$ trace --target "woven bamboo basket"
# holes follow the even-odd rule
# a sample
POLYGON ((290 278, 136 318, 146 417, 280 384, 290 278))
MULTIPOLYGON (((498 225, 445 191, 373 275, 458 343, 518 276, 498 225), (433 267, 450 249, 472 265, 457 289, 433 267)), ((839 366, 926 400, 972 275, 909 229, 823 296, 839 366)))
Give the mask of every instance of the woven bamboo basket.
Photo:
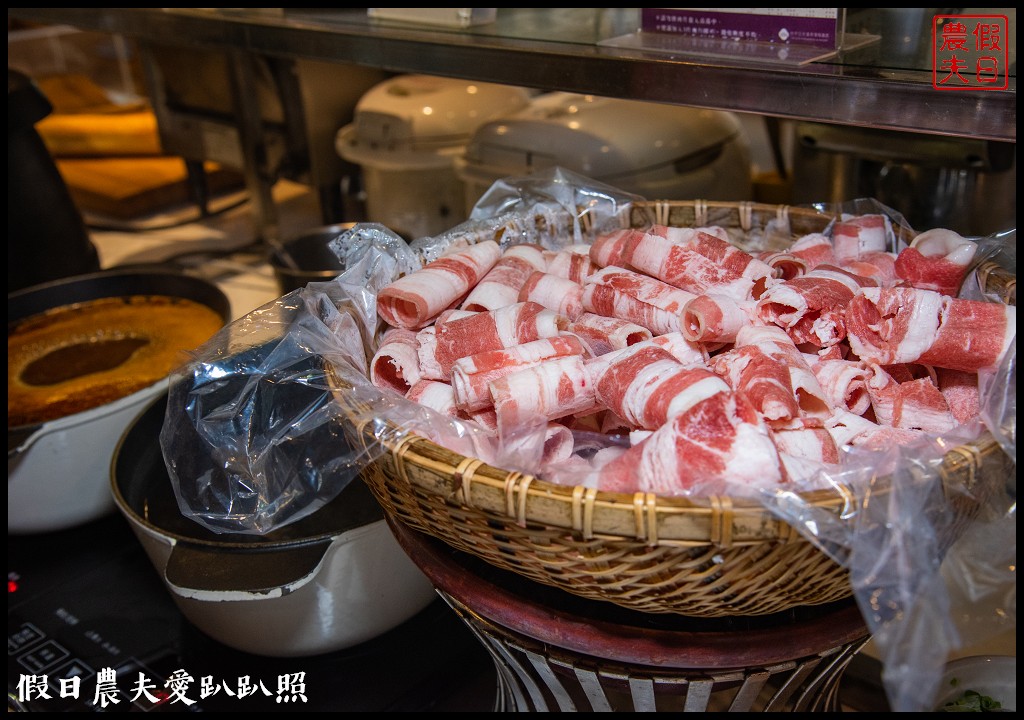
MULTIPOLYGON (((710 617, 763 615, 841 600, 853 594, 847 571, 757 501, 719 496, 700 498, 664 497, 646 493, 622 494, 554 484, 523 473, 510 472, 449 450, 422 437, 396 429, 394 442, 373 432, 373 421, 351 422, 345 429, 351 440, 364 446, 383 443, 385 452, 361 474, 389 516, 501 568, 586 598, 606 601, 641 612, 710 617)), ((740 234, 774 220, 788 226, 791 238, 823 230, 833 217, 811 209, 748 203, 683 202, 675 201, 637 205, 626 222, 638 228, 649 221, 684 227, 718 225, 740 234)), ((956 516, 950 532, 955 535, 979 508, 973 500, 986 485, 1002 484, 1013 472, 1013 463, 989 433, 974 442, 955 448, 945 456, 940 472, 945 489, 962 486, 970 491, 949 492, 956 516)), ((979 271, 988 292, 998 292, 1005 302, 1015 303, 1015 281, 1007 272, 992 264, 979 271)), ((840 490, 824 490, 803 494, 807 504, 839 514, 849 509, 853 495, 840 490)), ((335 396, 350 418, 366 418, 366 408, 357 406, 342 381, 335 382, 335 396)))

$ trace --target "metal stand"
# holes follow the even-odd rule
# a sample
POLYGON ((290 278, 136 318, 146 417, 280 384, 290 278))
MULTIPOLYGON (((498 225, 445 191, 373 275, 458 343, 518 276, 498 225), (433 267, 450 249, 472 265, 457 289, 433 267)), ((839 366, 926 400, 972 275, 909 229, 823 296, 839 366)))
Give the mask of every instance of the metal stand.
POLYGON ((477 637, 492 657, 500 681, 494 709, 520 711, 758 711, 839 711, 838 685, 848 664, 870 637, 854 600, 756 618, 699 618, 640 613, 603 602, 583 599, 503 571, 458 551, 431 537, 388 520, 401 545, 435 585, 439 593, 477 637))

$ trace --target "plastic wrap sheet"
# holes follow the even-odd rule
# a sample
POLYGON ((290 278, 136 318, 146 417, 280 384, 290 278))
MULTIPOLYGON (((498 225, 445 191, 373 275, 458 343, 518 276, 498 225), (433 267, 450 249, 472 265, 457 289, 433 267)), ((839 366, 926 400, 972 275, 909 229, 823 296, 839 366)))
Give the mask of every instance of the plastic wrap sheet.
MULTIPOLYGON (((384 442, 415 434, 506 469, 584 482, 594 464, 623 452, 629 436, 575 430, 575 454, 539 465, 551 428, 539 424, 498 441, 474 422, 459 421, 369 383, 366 368, 381 336, 374 300, 382 286, 465 244, 492 238, 504 246, 534 242, 549 250, 591 241, 596 233, 626 225, 635 197, 558 169, 541 175, 500 181, 481 200, 469 221, 446 233, 408 244, 381 225, 358 225, 335 242, 347 268, 334 282, 309 284, 231 324, 200 349, 173 378, 161 443, 182 513, 216 532, 265 533, 297 520, 320 508, 383 452, 381 442, 353 448, 344 440, 343 423, 356 423, 384 442), (346 384, 351 401, 344 413, 334 399, 328 367, 346 384)), ((855 594, 884 660, 886 690, 894 710, 927 709, 948 651, 1015 624, 1015 470, 974 487, 944 487, 938 470, 948 450, 990 431, 1015 464, 1015 345, 996 372, 983 377, 982 419, 943 436, 881 452, 850 450, 840 470, 816 471, 808 487, 838 487, 849 499, 841 514, 811 505, 793 490, 762 491, 756 498, 850 571, 855 594), (947 552, 955 518, 950 508, 960 499, 979 507, 976 518, 947 552), (976 611, 953 597, 994 600, 976 611), (953 617, 953 604, 968 608, 953 617)), ((992 258, 1015 272, 1014 231, 980 239, 976 262, 992 258)), ((896 227, 907 227, 902 217, 872 200, 844 206, 815 206, 823 212, 885 213, 896 227)), ((983 299, 978 282, 966 282, 962 294, 983 299)), ((784 229, 773 224, 762 237, 774 242, 784 229)))
POLYGON ((193 358, 172 375, 161 446, 182 514, 215 532, 263 534, 305 517, 333 499, 372 457, 348 446, 338 422, 338 408, 332 403, 328 368, 350 368, 353 375, 365 377, 367 351, 373 346, 377 324, 375 302, 376 290, 397 275, 418 267, 418 260, 402 239, 382 226, 369 224, 355 229, 338 238, 338 252, 346 260, 346 270, 335 281, 309 284, 252 312, 229 325, 193 353, 193 358))

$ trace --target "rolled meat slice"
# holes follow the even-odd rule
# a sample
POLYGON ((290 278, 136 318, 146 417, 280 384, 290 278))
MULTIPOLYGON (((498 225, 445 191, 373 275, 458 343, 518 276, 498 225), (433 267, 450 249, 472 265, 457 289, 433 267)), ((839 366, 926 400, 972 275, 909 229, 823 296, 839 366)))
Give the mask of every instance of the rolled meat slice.
POLYGON ((579 317, 569 323, 566 331, 575 335, 585 342, 594 356, 601 355, 652 338, 652 333, 647 328, 627 320, 584 311, 579 317))
POLYGON ((893 288, 864 288, 857 292, 850 302, 846 313, 846 324, 851 350, 863 360, 883 365, 915 362, 942 368, 972 372, 996 369, 1015 336, 1015 307, 998 303, 953 298, 933 291, 906 287, 893 288))
POLYGON ((582 285, 585 278, 600 268, 590 258, 590 245, 582 244, 570 246, 550 255, 547 259, 546 272, 571 280, 582 285))
POLYGON ((726 390, 699 402, 596 471, 593 481, 600 490, 626 493, 647 492, 670 496, 729 494, 749 496, 759 489, 777 486, 783 479, 781 460, 767 430, 744 400, 726 390))
POLYGON ((554 274, 536 271, 530 274, 521 285, 516 301, 520 302, 533 301, 551 310, 567 317, 570 321, 574 321, 584 312, 582 302, 583 286, 569 279, 554 274))
POLYGON ((543 473, 546 466, 553 463, 561 463, 569 460, 573 453, 575 443, 572 430, 560 423, 550 422, 546 426, 533 428, 519 434, 501 438, 497 461, 503 467, 533 469, 540 468, 543 473))
POLYGON ((449 417, 459 417, 459 411, 456 405, 453 388, 448 383, 432 380, 420 380, 412 386, 407 394, 406 398, 449 417))
POLYGON ((816 357, 808 359, 808 363, 832 407, 863 416, 871 407, 871 399, 867 389, 873 374, 867 363, 860 361, 837 359, 822 360, 816 357))
POLYGON ((672 332, 650 338, 650 344, 665 349, 682 364, 689 366, 702 366, 707 367, 709 359, 709 353, 705 344, 691 341, 681 332, 672 332))
POLYGON ((834 224, 832 231, 832 242, 836 259, 839 263, 860 258, 869 253, 888 251, 894 238, 891 223, 887 217, 881 214, 865 214, 861 215, 847 215, 834 224))
POLYGON ((855 259, 843 261, 839 264, 841 268, 855 275, 870 279, 878 286, 887 287, 899 284, 895 268, 896 256, 887 252, 872 252, 866 253, 855 259))
POLYGON ((474 411, 484 409, 492 405, 488 384, 501 377, 550 359, 572 355, 589 356, 589 350, 579 338, 573 335, 565 334, 524 343, 508 348, 486 351, 456 360, 452 369, 451 380, 458 406, 465 411, 474 411))
POLYGON ((832 240, 827 236, 821 233, 811 233, 801 237, 790 246, 788 254, 793 255, 806 265, 805 272, 809 271, 820 265, 834 265, 838 263, 834 250, 832 240))
POLYGON ((632 246, 644 235, 644 231, 633 229, 623 229, 599 235, 590 246, 589 257, 598 268, 613 266, 618 267, 627 267, 629 255, 632 251, 632 246))
POLYGON ((501 256, 500 246, 491 239, 445 255, 382 288, 377 294, 377 309, 380 316, 391 326, 409 329, 420 329, 429 324, 439 313, 457 303, 467 294, 494 265, 501 256))
POLYGON ((587 361, 587 368, 594 381, 597 401, 629 424, 631 428, 655 430, 673 417, 685 411, 701 400, 714 394, 729 390, 728 385, 708 368, 684 366, 666 350, 650 343, 643 343, 587 361))
POLYGON ((786 429, 773 431, 771 436, 780 454, 801 458, 827 464, 837 464, 841 461, 839 449, 832 434, 824 427, 818 428, 808 428, 786 429))
POLYGON ((608 266, 591 275, 584 281, 583 306, 586 311, 630 321, 647 328, 655 335, 682 331, 682 309, 695 295, 651 277, 616 266, 608 266))
POLYGON ((382 337, 381 342, 370 364, 370 379, 372 384, 381 389, 390 388, 403 395, 407 394, 410 388, 421 379, 417 350, 418 346, 415 331, 399 328, 389 328, 382 337))
POLYGON ((756 299, 775 278, 775 270, 761 260, 720 238, 700 230, 654 226, 637 241, 633 243, 626 259, 630 267, 695 295, 713 293, 725 295, 736 300, 756 299))
POLYGON ((794 429, 804 427, 801 410, 791 379, 789 368, 777 356, 769 355, 757 345, 737 346, 715 356, 712 362, 713 371, 723 379, 734 392, 745 397, 771 429, 794 429))
POLYGON ((930 378, 922 378, 898 385, 893 411, 893 426, 898 428, 918 430, 930 433, 942 433, 955 427, 957 423, 950 410, 945 398, 930 378))
POLYGON ((875 421, 879 424, 885 426, 892 426, 895 406, 900 380, 893 376, 892 372, 902 376, 903 381, 908 381, 913 378, 908 369, 902 366, 882 366, 875 363, 866 363, 869 373, 866 388, 870 400, 872 412, 875 421))
POLYGON ((752 325, 741 329, 737 335, 735 347, 756 346, 787 369, 790 376, 790 381, 799 409, 799 415, 802 425, 808 426, 822 425, 826 419, 834 414, 835 410, 804 356, 785 332, 780 327, 752 325))
POLYGON ((827 423, 826 427, 840 448, 847 446, 876 451, 885 451, 897 447, 908 445, 925 437, 926 433, 918 430, 898 428, 879 424, 861 416, 840 411, 827 423))
POLYGON ((941 368, 937 368, 937 383, 940 391, 943 395, 952 414, 958 424, 965 424, 978 417, 981 409, 978 374, 941 368))
POLYGON ((730 343, 734 342, 739 329, 752 324, 761 322, 757 314, 757 306, 755 300, 746 300, 738 301, 723 294, 711 293, 699 295, 687 303, 683 310, 683 334, 689 341, 707 343, 730 343))
POLYGON ((766 251, 757 254, 758 259, 767 264, 775 270, 777 279, 782 280, 788 280, 804 274, 810 269, 807 260, 791 252, 772 252, 766 251))
POLYGON ((870 399, 872 414, 875 421, 882 425, 893 426, 896 421, 897 405, 900 401, 900 386, 921 379, 927 379, 934 385, 937 381, 937 369, 930 366, 914 363, 897 364, 884 366, 873 363, 866 363, 870 373, 866 387, 870 399))
POLYGON ((820 347, 828 347, 842 341, 846 336, 846 309, 854 294, 863 287, 873 284, 872 280, 855 275, 835 266, 820 265, 804 275, 772 286, 757 300, 757 313, 762 323, 776 325, 784 329, 797 345, 807 343, 820 347))
POLYGON ((532 301, 511 305, 492 311, 478 313, 425 328, 417 334, 418 354, 422 376, 429 379, 450 380, 453 366, 458 359, 490 350, 508 348, 528 342, 557 335, 568 326, 568 319, 532 301))
POLYGON ((414 424, 415 432, 455 452, 491 463, 495 461, 495 447, 497 440, 486 424, 479 422, 480 418, 475 416, 467 417, 454 405, 454 392, 448 383, 430 380, 419 380, 405 397, 452 420, 452 424, 432 418, 425 422, 420 417, 414 424), (465 420, 476 420, 480 426, 474 432, 465 420))
POLYGON ((924 232, 916 236, 907 248, 900 251, 895 262, 895 273, 897 277, 908 282, 913 287, 932 290, 947 295, 956 296, 969 267, 977 252, 977 242, 961 236, 952 230, 936 228, 924 232))
POLYGON ((600 408, 596 400, 593 383, 587 370, 582 356, 574 355, 551 359, 530 367, 504 376, 490 383, 491 400, 496 413, 499 432, 502 437, 511 435, 533 426, 577 414, 587 414, 600 408))
POLYGON ((533 272, 542 271, 547 267, 543 250, 538 246, 530 244, 513 245, 505 250, 495 264, 470 291, 461 306, 462 309, 479 312, 497 309, 518 302, 520 289, 526 280, 533 272))

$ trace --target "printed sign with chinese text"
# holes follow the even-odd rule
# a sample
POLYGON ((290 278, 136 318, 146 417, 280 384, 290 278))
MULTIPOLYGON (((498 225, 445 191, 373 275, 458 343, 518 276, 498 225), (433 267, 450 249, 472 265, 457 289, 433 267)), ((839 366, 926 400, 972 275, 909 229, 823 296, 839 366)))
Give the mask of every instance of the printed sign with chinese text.
POLYGON ((709 39, 804 45, 836 49, 839 33, 838 28, 839 8, 643 8, 641 16, 643 31, 681 34, 709 39))

